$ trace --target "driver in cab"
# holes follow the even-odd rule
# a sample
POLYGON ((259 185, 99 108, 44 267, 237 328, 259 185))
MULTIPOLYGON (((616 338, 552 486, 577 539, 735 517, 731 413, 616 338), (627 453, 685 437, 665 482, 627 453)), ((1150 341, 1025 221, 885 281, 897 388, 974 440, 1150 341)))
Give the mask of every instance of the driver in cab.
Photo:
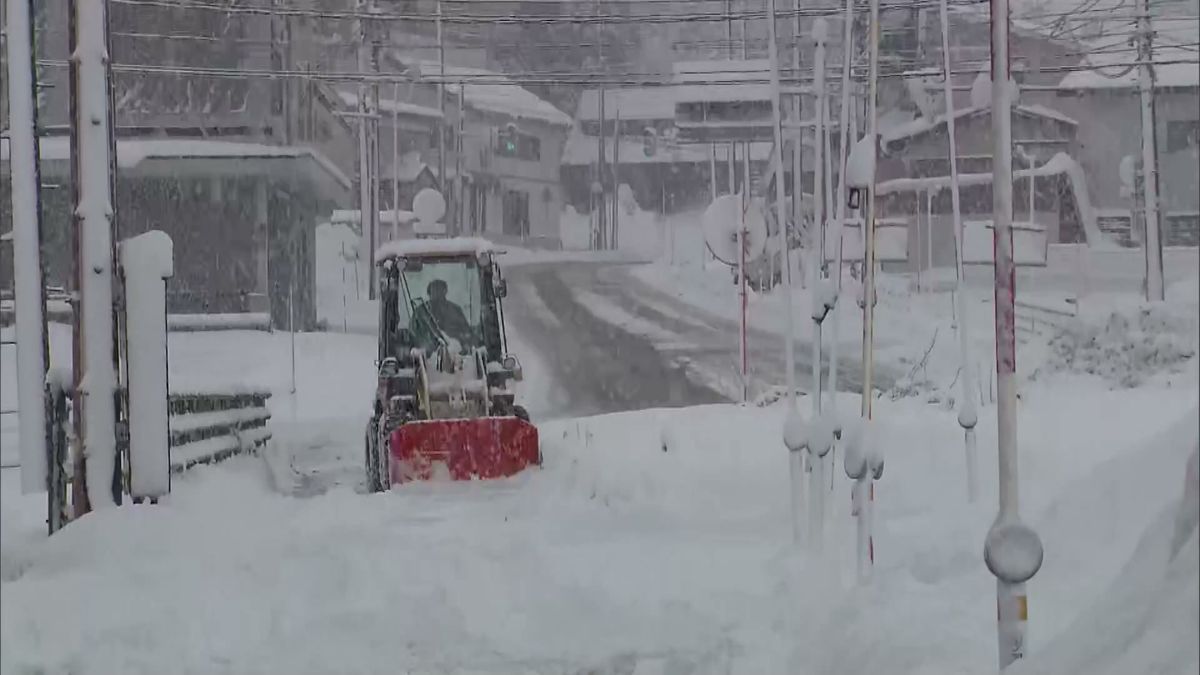
POLYGON ((428 283, 427 290, 429 299, 427 305, 429 313, 439 329, 448 336, 456 339, 462 343, 467 344, 472 340, 472 329, 461 307, 447 298, 448 286, 444 280, 436 279, 428 283))

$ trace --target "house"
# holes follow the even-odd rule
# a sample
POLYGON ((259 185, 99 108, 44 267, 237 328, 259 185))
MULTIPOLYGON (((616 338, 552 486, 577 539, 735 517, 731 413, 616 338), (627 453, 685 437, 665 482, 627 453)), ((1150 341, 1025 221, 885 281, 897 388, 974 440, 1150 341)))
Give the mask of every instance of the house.
MULTIPOLYGON (((574 126, 567 140, 562 157, 562 182, 568 201, 577 211, 586 212, 591 208, 591 184, 597 180, 602 145, 606 171, 615 171, 617 184, 629 185, 638 204, 644 209, 671 212, 704 207, 711 201, 711 178, 714 167, 719 191, 726 192, 729 179, 727 143, 711 149, 709 144, 688 144, 679 142, 679 129, 676 123, 676 103, 682 88, 669 85, 603 89, 604 103, 603 141, 601 137, 600 90, 593 89, 582 92, 574 126)), ((770 143, 751 143, 751 159, 754 176, 758 176, 770 153, 770 143)), ((741 173, 735 170, 735 180, 741 180, 741 173)))
MULTIPOLYGON (((316 326, 313 246, 318 215, 349 203, 351 183, 347 171, 355 147, 351 131, 309 81, 299 79, 231 78, 216 75, 113 71, 116 186, 114 238, 120 240, 154 228, 164 231, 174 240, 175 274, 167 285, 167 308, 170 313, 252 313, 263 317, 263 324, 309 328, 316 326)), ((258 14, 233 14, 108 3, 109 23, 122 29, 111 34, 111 61, 128 67, 185 64, 193 68, 263 70, 290 65, 281 35, 291 20, 258 14), (197 36, 193 43, 156 37, 177 32, 197 36)), ((41 176, 52 187, 42 190, 47 284, 68 285, 72 267, 68 70, 54 64, 40 68, 41 176)), ((38 39, 39 58, 49 64, 68 63, 67 30, 46 30, 38 39)), ((11 221, 8 147, 0 140, 0 215, 11 221)), ((68 27, 68 3, 38 3, 37 20, 48 26, 68 27)), ((0 286, 8 285, 11 267, 4 266, 0 286)))
MULTIPOLYGON (((564 202, 559 177, 560 158, 573 121, 565 113, 495 71, 411 58, 407 52, 388 50, 384 65, 406 74, 409 81, 394 87, 380 86, 380 126, 381 206, 390 209, 395 199, 400 209, 411 209, 411 200, 422 187, 438 187, 447 199, 451 231, 558 246, 558 219, 564 202), (445 147, 444 160, 437 154, 445 147)), ((347 107, 358 102, 355 94, 342 90, 339 95, 347 107)))
MULTIPOLYGON (((307 148, 207 139, 167 138, 117 138, 114 239, 118 241, 152 229, 165 231, 174 240, 174 275, 167 285, 167 308, 169 313, 248 313, 261 315, 263 325, 315 327, 315 259, 313 250, 317 215, 349 199, 350 179, 320 154, 307 148)), ((69 286, 71 275, 71 195, 68 189, 47 189, 42 191, 46 284, 69 286)), ((63 136, 42 136, 40 144, 42 180, 59 186, 70 183, 70 138, 63 136)), ((11 220, 11 189, 6 179, 0 182, 0 220, 11 220)), ((0 173, 8 173, 9 151, 7 139, 0 139, 0 173)))
MULTIPOLYGON (((1130 210, 1137 207, 1134 197, 1123 189, 1119 168, 1123 157, 1131 157, 1140 168, 1141 156, 1141 105, 1138 84, 1138 70, 1118 66, 1138 59, 1128 42, 1114 37, 1093 45, 1083 63, 1096 68, 1066 73, 1052 93, 1054 106, 1080 119, 1078 156, 1089 178, 1090 194, 1100 212, 1109 220, 1120 224, 1121 240, 1128 245, 1137 245, 1141 241, 1140 228, 1130 226, 1130 210)), ((1155 80, 1154 97, 1156 106, 1159 188, 1164 246, 1200 246, 1200 121, 1200 65, 1197 61, 1195 42, 1200 23, 1195 17, 1155 22, 1155 80)))
MULTIPOLYGON (((949 175, 949 153, 947 116, 942 114, 927 118, 923 117, 881 130, 881 152, 877 168, 879 217, 907 220, 909 224, 909 262, 922 268, 954 266, 955 262, 955 237, 949 175)), ((1075 243, 1095 240, 1099 233, 1080 169, 1073 159, 1078 123, 1065 115, 1039 105, 1018 103, 1013 110, 1014 179, 1013 184, 1014 219, 1042 230, 1048 243, 1075 243)), ((990 105, 976 105, 955 110, 954 120, 962 215, 965 220, 990 220, 993 212, 991 181, 992 162, 990 105)))

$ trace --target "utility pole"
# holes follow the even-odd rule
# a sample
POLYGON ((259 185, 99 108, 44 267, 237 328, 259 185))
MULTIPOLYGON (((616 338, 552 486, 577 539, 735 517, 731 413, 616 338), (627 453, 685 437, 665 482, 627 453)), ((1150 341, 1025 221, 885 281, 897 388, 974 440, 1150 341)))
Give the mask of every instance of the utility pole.
POLYGON ((73 502, 75 518, 90 510, 115 504, 112 488, 117 464, 116 424, 117 420, 113 301, 113 206, 112 191, 113 145, 107 39, 107 3, 103 0, 71 2, 72 115, 71 119, 75 226, 74 237, 77 302, 75 307, 74 384, 76 402, 75 491, 73 502))
POLYGON ((439 78, 437 88, 440 116, 438 126, 438 182, 442 191, 446 192, 448 183, 446 179, 446 162, 445 158, 446 150, 445 136, 446 128, 445 118, 446 112, 445 80, 446 76, 443 24, 443 6, 441 0, 437 0, 436 11, 436 35, 438 52, 439 78))
POLYGON ((611 249, 616 250, 619 245, 619 189, 620 185, 619 176, 621 132, 621 121, 619 105, 615 113, 614 130, 614 150, 612 168, 613 195, 611 205, 611 217, 609 241, 611 249))
POLYGON ((600 187, 598 195, 597 216, 597 248, 603 250, 608 248, 607 235, 607 193, 606 140, 606 92, 602 87, 599 92, 599 105, 600 129, 597 176, 597 182, 600 187))
POLYGON ((1161 216, 1159 202, 1157 142, 1156 144, 1157 114, 1154 91, 1155 83, 1153 40, 1153 28, 1151 23, 1150 0, 1142 0, 1138 20, 1138 55, 1139 67, 1138 80, 1141 109, 1141 146, 1143 174, 1145 236, 1144 245, 1146 268, 1146 296, 1148 301, 1163 301, 1165 297, 1161 232, 1161 216))
POLYGON ((869 47, 870 51, 868 83, 868 134, 872 148, 871 172, 866 198, 866 216, 863 223, 863 242, 864 246, 863 265, 864 292, 863 296, 864 308, 862 351, 863 376, 861 411, 863 419, 870 420, 872 416, 873 343, 874 329, 873 320, 875 301, 875 257, 876 173, 878 154, 878 91, 880 20, 879 0, 870 0, 870 34, 869 47))
MULTIPOLYGON (((369 84, 359 83, 357 101, 359 125, 359 210, 361 235, 367 243, 369 299, 376 299, 376 271, 373 259, 378 245, 379 195, 378 156, 378 83, 369 84)), ((378 64, 376 27, 360 16, 357 20, 359 43, 357 53, 358 65, 360 72, 376 72, 378 64)), ((366 12, 369 6, 373 12, 376 7, 374 0, 357 0, 356 10, 361 14, 366 12)))
POLYGON ((454 231, 462 234, 464 225, 467 221, 466 208, 464 168, 464 142, 466 109, 465 108, 465 93, 466 81, 459 81, 458 110, 458 119, 455 149, 455 178, 457 195, 455 201, 455 220, 454 231))
POLYGON ((37 78, 33 48, 32 0, 7 0, 7 57, 9 102, 13 225, 13 255, 17 365, 18 411, 20 428, 25 430, 20 436, 21 485, 23 493, 30 494, 47 490, 49 434, 47 409, 46 374, 48 366, 48 347, 46 331, 44 279, 41 249, 42 245, 39 157, 37 130, 37 78))
POLYGON ((1025 583, 1040 569, 1043 553, 1041 541, 1033 530, 1021 522, 1019 515, 1016 370, 1015 365, 1015 266, 1013 258, 1012 143, 1011 115, 1013 88, 1010 82, 1009 44, 1009 0, 991 0, 992 81, 993 201, 995 288, 995 342, 996 346, 999 508, 997 517, 987 535, 984 552, 986 566, 997 578, 997 601, 999 664, 1002 669, 1023 656, 1028 609, 1025 583))
MULTIPOLYGON (((792 113, 793 119, 797 126, 794 132, 794 140, 792 146, 792 199, 791 210, 794 225, 799 233, 803 222, 802 196, 803 180, 803 131, 800 127, 802 112, 802 96, 798 90, 793 98, 792 113)), ((799 87, 800 80, 801 54, 800 44, 802 32, 800 8, 800 0, 793 0, 793 9, 795 13, 793 20, 793 41, 792 60, 793 74, 792 81, 799 87)), ((793 271, 789 267, 788 274, 793 271)))
POLYGON ((399 182, 398 177, 399 173, 399 117, 400 83, 396 81, 393 85, 392 146, 391 177, 390 183, 392 199, 393 222, 391 227, 392 239, 398 239, 400 223, 399 214, 399 182))

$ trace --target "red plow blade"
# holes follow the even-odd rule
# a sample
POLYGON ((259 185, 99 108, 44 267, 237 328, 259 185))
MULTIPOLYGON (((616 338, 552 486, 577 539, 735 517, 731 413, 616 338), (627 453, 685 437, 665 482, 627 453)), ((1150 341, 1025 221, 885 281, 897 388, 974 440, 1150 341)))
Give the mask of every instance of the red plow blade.
POLYGON ((390 447, 390 478, 392 484, 421 480, 445 479, 456 480, 491 479, 512 476, 529 466, 541 463, 537 428, 517 417, 491 417, 487 418, 415 421, 403 424, 392 433, 390 447))

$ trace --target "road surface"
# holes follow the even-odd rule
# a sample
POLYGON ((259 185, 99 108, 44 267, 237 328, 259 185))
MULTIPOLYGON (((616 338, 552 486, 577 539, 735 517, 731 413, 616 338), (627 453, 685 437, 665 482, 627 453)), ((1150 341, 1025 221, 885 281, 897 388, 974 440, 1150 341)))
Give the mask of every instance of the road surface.
MULTIPOLYGON (((740 394, 737 324, 685 304, 635 278, 628 265, 573 263, 532 264, 507 270, 510 294, 505 307, 509 324, 546 364, 563 393, 544 413, 553 416, 576 416, 655 407, 673 407, 735 400, 740 394)), ((751 395, 760 395, 784 383, 783 338, 752 328, 748 334, 751 395)), ((796 385, 802 392, 811 389, 811 348, 805 340, 796 340, 796 385)), ((858 392, 862 375, 856 359, 842 358, 839 389, 858 392)), ((886 387, 891 378, 882 372, 878 384, 886 387)))
MULTIPOLYGON (((570 262, 533 264, 506 268, 509 292, 504 307, 512 345, 524 363, 538 362, 539 378, 525 384, 525 397, 535 421, 662 407, 676 407, 735 401, 740 395, 737 324, 689 306, 635 279, 628 264, 570 262)), ((321 424, 277 421, 274 444, 281 455, 272 459, 281 490, 309 497, 339 485, 362 486, 364 418, 321 424)), ((782 338, 774 334, 751 329, 748 336, 751 368, 750 388, 753 395, 761 395, 783 384, 782 338)), ((797 388, 804 392, 810 388, 811 356, 807 342, 796 341, 797 388)), ((857 392, 861 376, 857 363, 847 359, 843 362, 840 389, 857 392)), ((887 386, 890 378, 881 373, 879 386, 887 386)))

